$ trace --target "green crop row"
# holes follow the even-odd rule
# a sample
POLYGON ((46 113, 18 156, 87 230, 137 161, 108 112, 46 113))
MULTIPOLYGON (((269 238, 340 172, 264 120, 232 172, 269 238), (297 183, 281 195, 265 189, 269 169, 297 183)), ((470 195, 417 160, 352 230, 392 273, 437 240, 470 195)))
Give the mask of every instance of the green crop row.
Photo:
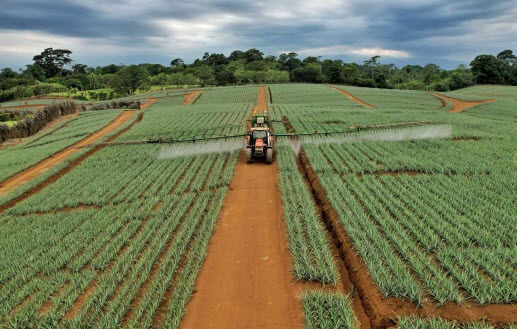
POLYGON ((249 116, 252 106, 247 104, 213 105, 212 106, 196 104, 188 107, 162 105, 161 100, 151 108, 153 109, 147 112, 145 118, 139 125, 122 136, 122 140, 136 140, 166 138, 176 138, 180 139, 197 138, 240 134, 244 134, 245 121, 249 116))
POLYGON ((279 183, 282 196, 284 217, 287 227, 289 246, 294 262, 294 273, 297 280, 318 281, 325 283, 337 284, 339 276, 329 246, 329 242, 325 234, 325 228, 319 218, 312 196, 297 167, 294 152, 287 146, 278 146, 276 153, 276 157, 278 164, 280 179, 279 183))
MULTIPOLYGON (((472 323, 464 325, 452 321, 448 321, 438 318, 420 318, 416 316, 410 316, 406 317, 402 317, 397 327, 397 328, 402 329, 492 329, 499 328, 498 326, 494 326, 483 322, 477 323, 472 323)), ((513 324, 508 324, 507 326, 503 326, 502 328, 509 329, 516 329, 517 325, 513 324)))
POLYGON ((224 87, 216 88, 205 91, 196 103, 200 105, 229 104, 257 104, 258 90, 257 86, 243 86, 241 87, 224 87))
MULTIPOLYGON (((338 106, 357 107, 361 108, 362 106, 353 102, 343 95, 336 91, 326 86, 322 85, 298 84, 285 84, 283 85, 271 85, 270 88, 273 100, 272 104, 297 104, 302 106, 309 105, 313 105, 320 106, 324 104, 338 106)), ((269 98, 267 102, 271 102, 269 98)))
POLYGON ((302 300, 304 312, 304 318, 305 328, 310 329, 355 329, 361 327, 358 320, 352 309, 352 304, 350 296, 337 293, 329 293, 321 291, 310 291, 304 293, 302 296, 302 300))

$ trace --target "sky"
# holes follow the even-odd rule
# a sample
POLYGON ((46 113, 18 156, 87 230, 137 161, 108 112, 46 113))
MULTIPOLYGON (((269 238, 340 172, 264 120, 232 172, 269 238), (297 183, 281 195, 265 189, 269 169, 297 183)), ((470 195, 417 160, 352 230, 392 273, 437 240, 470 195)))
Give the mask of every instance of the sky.
POLYGON ((405 65, 434 63, 446 69, 452 69, 461 64, 468 64, 479 54, 496 54, 508 48, 517 53, 517 0, 401 0, 393 1, 371 0, 266 0, 252 2, 233 0, 58 0, 0 0, 0 67, 20 68, 32 62, 32 57, 49 47, 70 49, 73 53, 71 57, 78 63, 89 65, 156 63, 168 65, 173 58, 181 58, 187 63, 202 57, 205 52, 230 54, 234 50, 259 49, 269 56, 294 51, 302 58, 312 56, 361 63, 373 56, 380 55, 382 64, 393 63, 400 67, 405 65))

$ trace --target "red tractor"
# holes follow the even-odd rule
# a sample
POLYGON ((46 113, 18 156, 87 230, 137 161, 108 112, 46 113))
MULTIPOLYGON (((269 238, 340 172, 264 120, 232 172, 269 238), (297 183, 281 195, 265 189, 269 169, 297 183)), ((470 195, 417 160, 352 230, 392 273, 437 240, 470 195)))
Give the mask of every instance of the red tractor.
POLYGON ((266 164, 271 164, 273 159, 273 137, 269 127, 270 123, 267 113, 262 114, 264 115, 253 115, 251 122, 251 130, 248 130, 246 134, 246 160, 248 164, 252 163, 253 159, 265 159, 266 164))

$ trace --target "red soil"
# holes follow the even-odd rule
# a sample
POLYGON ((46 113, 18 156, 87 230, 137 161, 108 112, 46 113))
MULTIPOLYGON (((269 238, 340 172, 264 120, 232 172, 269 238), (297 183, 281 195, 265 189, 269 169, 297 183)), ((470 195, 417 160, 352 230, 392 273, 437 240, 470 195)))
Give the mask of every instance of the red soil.
POLYGON ((263 113, 265 110, 267 113, 268 108, 267 107, 267 102, 266 91, 264 86, 260 86, 258 89, 258 100, 257 104, 254 108, 253 113, 263 113))
POLYGON ((337 91, 344 95, 348 98, 354 102, 369 108, 376 108, 376 107, 370 104, 363 101, 351 94, 341 89, 330 86, 328 86, 328 87, 337 91))
MULTIPOLYGON (((292 260, 288 248, 285 224, 283 219, 282 204, 278 182, 278 170, 276 164, 255 163, 251 165, 246 164, 243 152, 237 164, 236 169, 219 218, 216 225, 216 230, 211 239, 206 259, 196 280, 194 295, 186 306, 186 313, 182 320, 181 327, 186 329, 195 328, 302 328, 302 306, 297 296, 300 292, 296 287, 291 274, 292 260)), ((253 112, 266 109, 266 91, 262 86, 259 90, 259 101, 253 112)))
POLYGON ((156 103, 159 99, 157 98, 148 98, 148 101, 147 102, 140 105, 140 109, 145 109, 151 106, 156 103))
POLYGON ((88 297, 94 293, 97 285, 97 281, 93 280, 88 286, 85 290, 74 302, 71 308, 67 310, 68 311, 64 314, 63 319, 66 320, 74 319, 77 315, 82 309, 86 303, 88 299, 88 297))
POLYGON ((437 93, 432 92, 428 93, 438 98, 442 102, 443 106, 438 109, 440 109, 446 106, 446 104, 445 99, 453 104, 453 108, 448 111, 450 112, 461 112, 469 108, 485 103, 493 102, 496 100, 494 99, 483 100, 477 101, 466 101, 460 100, 442 95, 437 93))
POLYGON ((71 146, 38 163, 31 167, 3 181, 0 185, 0 195, 4 195, 18 187, 34 179, 53 167, 61 163, 72 155, 80 151, 78 148, 85 145, 92 144, 99 140, 107 134, 118 128, 132 117, 135 111, 124 111, 115 119, 103 128, 71 146))
POLYGON ((197 101, 198 95, 202 94, 205 91, 201 91, 197 90, 199 91, 192 91, 192 92, 185 95, 184 96, 185 100, 182 105, 189 105, 193 104, 197 101))

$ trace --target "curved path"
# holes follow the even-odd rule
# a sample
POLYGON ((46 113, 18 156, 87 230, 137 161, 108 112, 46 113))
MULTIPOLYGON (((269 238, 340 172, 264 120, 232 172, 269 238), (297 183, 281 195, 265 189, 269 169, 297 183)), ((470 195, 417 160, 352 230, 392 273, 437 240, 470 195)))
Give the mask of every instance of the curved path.
POLYGON ((147 102, 140 105, 140 109, 145 109, 151 106, 156 103, 159 99, 160 98, 148 98, 147 102))
POLYGON ((197 90, 198 91, 193 91, 190 93, 184 95, 185 100, 184 101, 182 105, 190 105, 194 103, 197 99, 199 94, 201 94, 205 91, 201 91, 197 90))
MULTIPOLYGON (((288 248, 285 224, 283 220, 282 204, 278 182, 278 171, 276 163, 269 165, 257 162, 250 165, 246 163, 243 152, 239 160, 219 218, 216 225, 216 230, 211 239, 206 259, 195 282, 195 292, 186 306, 186 313, 181 322, 181 329, 202 328, 238 329, 245 328, 302 328, 302 303, 297 297, 300 293, 291 275, 292 261, 288 248)), ((267 110, 266 94, 263 87, 259 87, 259 101, 253 112, 267 110)))
POLYGON ((368 103, 367 103, 351 94, 341 89, 330 86, 328 86, 328 87, 337 91, 344 95, 348 98, 354 102, 369 108, 376 108, 376 107, 368 103))
POLYGON ((70 146, 48 158, 38 163, 7 179, 0 183, 0 196, 4 195, 18 187, 34 179, 53 167, 61 163, 74 154, 80 151, 79 147, 90 144, 92 144, 99 140, 107 134, 118 128, 131 118, 136 111, 125 111, 103 128, 91 134, 84 139, 70 146))
POLYGON ((453 104, 453 108, 448 111, 450 112, 461 112, 469 108, 485 103, 494 102, 495 100, 496 99, 492 99, 477 101, 465 101, 454 98, 448 97, 437 93, 431 92, 428 93, 436 97, 441 100, 443 105, 440 109, 446 106, 446 104, 445 100, 448 101, 453 104))

